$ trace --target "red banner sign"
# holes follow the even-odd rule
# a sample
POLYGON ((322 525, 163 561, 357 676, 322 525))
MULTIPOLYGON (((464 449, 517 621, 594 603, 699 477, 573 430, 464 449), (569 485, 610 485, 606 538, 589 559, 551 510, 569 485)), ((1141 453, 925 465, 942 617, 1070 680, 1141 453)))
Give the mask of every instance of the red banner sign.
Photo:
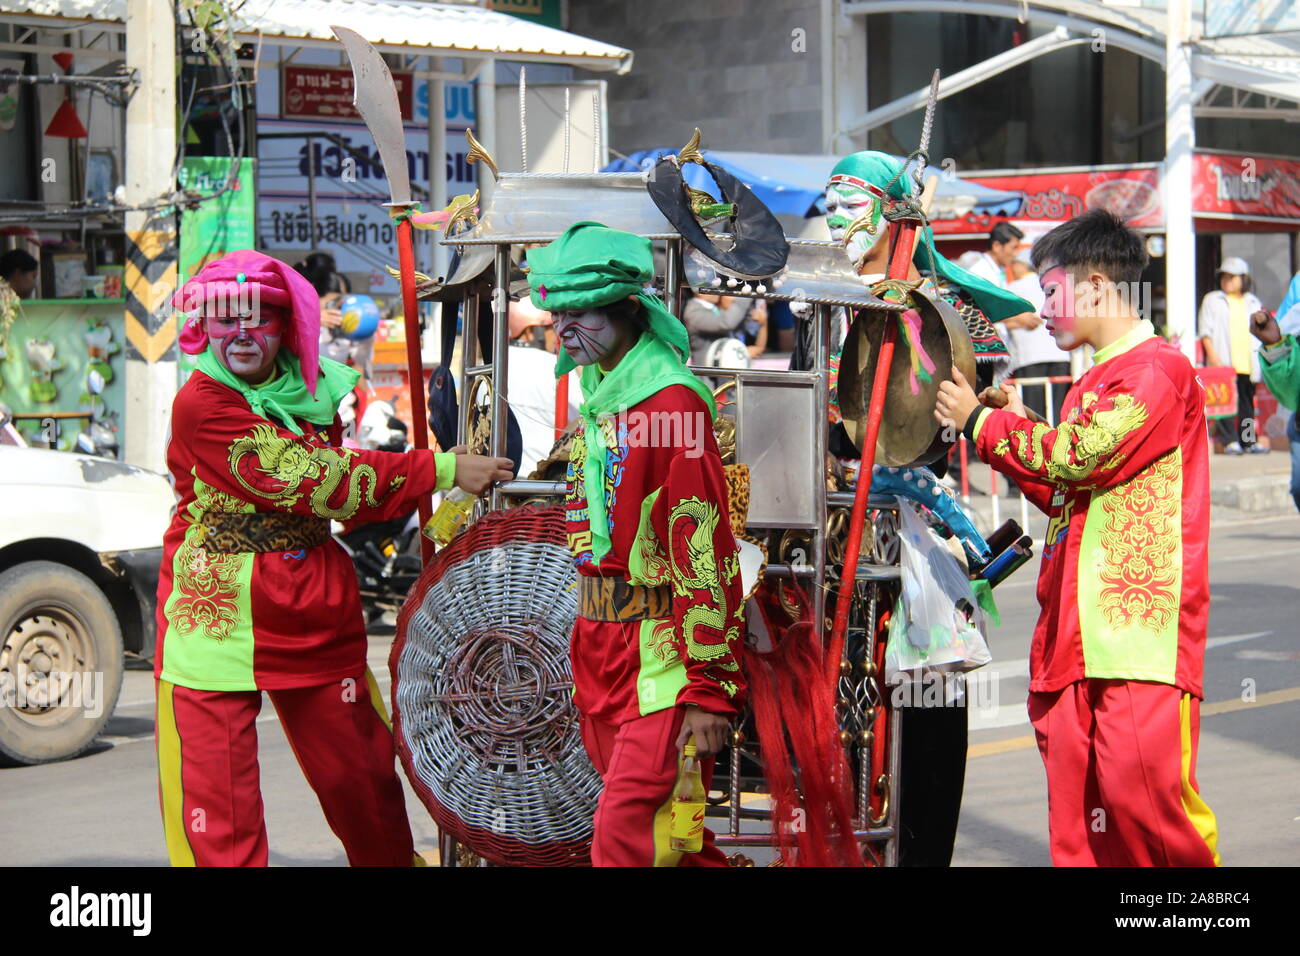
POLYGON ((1024 193, 1025 201, 1019 214, 1008 217, 991 217, 973 211, 958 219, 933 222, 936 235, 988 232, 997 221, 1006 218, 1019 222, 1036 220, 1051 223, 1066 221, 1091 208, 1107 208, 1124 217, 1135 227, 1158 226, 1162 220, 1158 168, 1146 168, 1062 172, 1044 171, 1029 172, 1006 176, 979 177, 969 180, 1000 191, 1024 193))
MULTIPOLYGON (((283 68, 281 76, 281 114, 283 118, 313 118, 356 119, 360 118, 353 106, 353 75, 351 69, 289 64, 283 68)), ((412 74, 393 72, 393 79, 396 86, 403 120, 410 121, 413 115, 413 78, 412 74)))
POLYGON ((1300 220, 1300 161, 1236 155, 1198 154, 1194 154, 1193 208, 1197 213, 1227 214, 1239 217, 1259 216, 1300 220))
POLYGON ((1214 419, 1232 417, 1236 415, 1238 403, 1237 377, 1235 369, 1229 366, 1197 367, 1196 373, 1205 391, 1206 397, 1205 413, 1207 418, 1214 419))
MULTIPOLYGON (((1025 200, 1020 213, 1007 217, 993 217, 973 211, 955 220, 936 220, 933 225, 937 235, 957 235, 988 232, 997 221, 1007 218, 1020 223, 1039 221, 1049 225, 1065 221, 1090 208, 1107 208, 1125 218, 1133 228, 1158 228, 1163 225, 1159 167, 1149 166, 1129 169, 1068 171, 1039 170, 1011 175, 972 177, 969 181, 1002 191, 1023 193, 1025 200)), ((1192 199, 1194 214, 1246 220, 1264 218, 1300 221, 1300 160, 1199 153, 1194 155, 1192 199)))

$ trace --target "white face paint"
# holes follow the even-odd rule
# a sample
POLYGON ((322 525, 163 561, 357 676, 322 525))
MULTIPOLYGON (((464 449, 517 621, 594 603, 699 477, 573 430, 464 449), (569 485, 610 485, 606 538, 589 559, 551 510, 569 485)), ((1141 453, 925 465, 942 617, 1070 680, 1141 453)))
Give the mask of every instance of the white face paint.
POLYGON ((853 232, 845 249, 847 256, 855 266, 863 260, 881 237, 881 208, 875 197, 867 191, 845 183, 837 183, 828 186, 825 195, 828 230, 833 241, 842 243, 849 228, 855 221, 863 220, 861 226, 853 232))
POLYGON ((553 313, 554 328, 562 346, 577 365, 584 366, 596 363, 615 347, 620 337, 618 328, 603 311, 594 311, 553 313))

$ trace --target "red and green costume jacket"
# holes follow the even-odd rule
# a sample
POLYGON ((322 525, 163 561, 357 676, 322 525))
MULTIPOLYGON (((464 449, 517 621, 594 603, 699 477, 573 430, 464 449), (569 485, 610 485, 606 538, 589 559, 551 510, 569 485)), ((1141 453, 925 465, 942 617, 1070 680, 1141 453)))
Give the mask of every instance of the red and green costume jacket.
MULTIPOLYGON (((671 588, 672 615, 630 622, 604 622, 578 617, 570 646, 576 704, 583 713, 610 723, 620 723, 675 706, 693 704, 710 713, 736 715, 747 687, 736 658, 744 631, 738 551, 729 523, 727 486, 714 436, 707 390, 697 384, 670 384, 597 420, 586 415, 577 430, 567 477, 566 514, 569 543, 579 574, 623 577, 635 585, 671 588), (593 534, 591 487, 594 478, 602 494, 605 535, 593 534), (593 444, 593 426, 602 432, 593 444)), ((678 358, 665 356, 669 347, 647 333, 610 375, 622 373, 635 381, 653 380, 654 373, 634 374, 649 350, 693 380, 678 358)), ((584 394, 593 395, 592 385, 604 378, 594 365, 584 370, 584 394)))
POLYGON ((158 596, 158 643, 155 676, 178 685, 202 690, 235 691, 313 686, 359 675, 365 666, 366 633, 353 564, 344 549, 331 539, 311 547, 267 551, 255 524, 248 524, 248 551, 211 554, 205 547, 204 513, 298 515, 324 522, 362 523, 396 518, 415 509, 418 498, 437 487, 451 487, 455 457, 420 449, 402 454, 342 448, 340 419, 324 427, 297 419, 301 436, 255 413, 240 393, 197 370, 175 396, 167 460, 180 501, 165 537, 158 596))
POLYGON ((1144 323, 1095 355, 1095 364, 1066 394, 1061 425, 1035 424, 1006 410, 977 409, 965 426, 981 458, 1017 482, 1027 497, 1049 515, 1037 592, 1041 608, 1030 654, 1030 691, 1051 693, 1085 677, 1162 682, 1201 697, 1208 610, 1209 463, 1203 389, 1189 361, 1144 323))

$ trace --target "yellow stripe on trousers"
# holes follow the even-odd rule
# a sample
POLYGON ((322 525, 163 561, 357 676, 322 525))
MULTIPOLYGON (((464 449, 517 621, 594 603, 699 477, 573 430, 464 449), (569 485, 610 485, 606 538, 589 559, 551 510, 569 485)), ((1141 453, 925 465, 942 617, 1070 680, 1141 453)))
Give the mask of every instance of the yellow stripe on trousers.
POLYGON ((1217 823, 1213 813, 1191 783, 1192 740, 1191 735, 1191 695, 1185 693, 1181 697, 1179 710, 1181 747, 1181 795, 1184 812, 1209 849, 1216 866, 1222 865, 1217 849, 1217 823))
POLYGON ((156 736, 158 755, 161 806, 166 843, 171 866, 196 866, 194 852, 188 841, 184 804, 182 754, 181 737, 176 723, 173 698, 175 685, 159 679, 157 686, 156 736))
POLYGON ((365 670, 365 678, 369 692, 369 696, 373 707, 390 731, 392 731, 392 725, 380 690, 377 681, 368 665, 365 670))

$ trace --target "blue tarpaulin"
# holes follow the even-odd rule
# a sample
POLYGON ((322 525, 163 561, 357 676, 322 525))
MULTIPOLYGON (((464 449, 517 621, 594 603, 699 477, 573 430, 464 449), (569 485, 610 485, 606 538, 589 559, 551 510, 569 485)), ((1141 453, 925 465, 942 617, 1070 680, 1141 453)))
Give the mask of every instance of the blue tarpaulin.
MULTIPOLYGON (((839 157, 831 156, 706 150, 704 154, 709 161, 724 168, 751 189, 774 214, 808 217, 824 214, 824 191, 826 182, 839 157)), ((940 176, 932 218, 956 218, 970 211, 986 215, 1012 217, 1020 211, 1024 197, 1020 192, 1003 192, 953 177, 940 176)), ((661 156, 673 153, 673 149, 655 149, 636 152, 607 166, 605 172, 638 172, 648 170, 661 156)), ((689 186, 716 194, 716 188, 705 170, 697 164, 688 164, 683 175, 689 186)))

